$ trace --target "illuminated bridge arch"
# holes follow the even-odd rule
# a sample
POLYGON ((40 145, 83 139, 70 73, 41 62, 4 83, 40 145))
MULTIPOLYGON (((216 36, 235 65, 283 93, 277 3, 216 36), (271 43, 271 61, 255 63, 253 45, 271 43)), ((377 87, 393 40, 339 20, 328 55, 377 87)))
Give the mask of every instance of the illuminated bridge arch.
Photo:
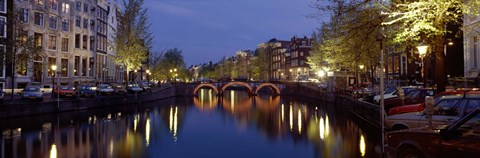
POLYGON ((197 95, 198 91, 202 88, 206 87, 211 89, 214 90, 217 95, 220 94, 217 87, 212 84, 206 83, 202 83, 198 85, 197 85, 194 90, 193 93, 195 95, 197 95))
POLYGON ((227 88, 234 85, 239 85, 247 88, 248 89, 248 93, 251 95, 255 94, 252 92, 254 92, 252 87, 248 84, 243 82, 233 81, 235 82, 230 82, 225 85, 221 88, 221 92, 222 94, 225 90, 227 88))
POLYGON ((263 83, 259 85, 256 89, 254 94, 258 94, 258 91, 262 89, 264 87, 270 87, 274 93, 276 95, 280 95, 280 91, 281 92, 279 88, 275 84, 269 83, 263 83))

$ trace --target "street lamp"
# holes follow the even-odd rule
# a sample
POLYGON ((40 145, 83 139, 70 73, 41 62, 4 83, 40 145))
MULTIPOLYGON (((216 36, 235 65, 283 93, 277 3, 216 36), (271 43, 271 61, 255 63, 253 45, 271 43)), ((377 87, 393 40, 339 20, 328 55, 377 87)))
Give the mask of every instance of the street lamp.
POLYGON ((54 95, 55 79, 54 81, 57 67, 56 65, 51 65, 52 73, 53 73, 52 78, 52 89, 51 93, 52 99, 54 95))
POLYGON ((424 77, 425 69, 424 62, 424 58, 426 54, 428 49, 428 45, 422 44, 418 46, 417 47, 417 48, 419 55, 421 59, 422 72, 421 75, 423 79, 423 86, 424 88, 426 84, 425 75, 424 77))
POLYGON ((365 66, 362 64, 359 65, 360 70, 359 79, 360 80, 359 83, 362 82, 361 78, 363 74, 363 70, 365 66))
POLYGON ((147 78, 146 76, 148 83, 149 81, 150 70, 148 69, 146 70, 147 76, 147 78))

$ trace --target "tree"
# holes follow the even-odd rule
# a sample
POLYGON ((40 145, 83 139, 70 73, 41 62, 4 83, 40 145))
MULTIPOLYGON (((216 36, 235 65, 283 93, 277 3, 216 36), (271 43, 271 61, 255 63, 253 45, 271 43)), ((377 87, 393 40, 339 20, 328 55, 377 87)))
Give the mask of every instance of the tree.
MULTIPOLYGON (((5 65, 10 65, 11 81, 12 94, 14 93, 15 73, 17 73, 17 67, 21 68, 22 71, 28 71, 28 64, 32 62, 34 58, 39 56, 42 51, 42 46, 41 41, 37 41, 33 36, 28 36, 27 31, 25 31, 25 24, 20 20, 19 15, 21 15, 19 11, 14 11, 10 8, 7 12, 12 13, 7 16, 7 28, 11 28, 7 30, 7 38, 1 38, 0 41, 2 44, 6 46, 5 50, 1 50, 2 54, 1 58, 5 63, 5 65), (6 53, 11 52, 13 53, 6 53)), ((13 94, 11 99, 13 102, 13 94)))
POLYGON ((461 0, 421 0, 417 1, 396 1, 390 9, 383 13, 388 16, 388 20, 382 24, 387 25, 394 25, 398 28, 393 33, 395 42, 402 43, 407 43, 413 45, 425 42, 429 44, 431 49, 435 56, 435 76, 437 83, 437 91, 441 92, 445 90, 446 85, 445 64, 445 54, 443 53, 446 31, 446 25, 452 23, 460 23, 464 14, 473 14, 478 15, 480 8, 480 1, 476 0, 469 0, 465 1, 461 0))
POLYGON ((177 78, 184 78, 189 76, 184 61, 182 53, 182 51, 176 48, 172 48, 174 49, 169 49, 164 52, 158 63, 154 68, 154 72, 153 76, 158 79, 160 80, 164 80, 171 79, 175 77, 175 74, 177 74, 177 78), (169 71, 172 70, 172 72, 169 71))
POLYGON ((149 26, 147 13, 147 9, 142 8, 143 0, 123 0, 123 9, 119 11, 118 16, 119 20, 117 30, 117 35, 115 40, 117 53, 115 59, 116 63, 125 67, 127 71, 126 78, 128 84, 128 76, 129 71, 140 68, 142 64, 148 57, 148 53, 151 48, 153 36, 149 30, 149 26))

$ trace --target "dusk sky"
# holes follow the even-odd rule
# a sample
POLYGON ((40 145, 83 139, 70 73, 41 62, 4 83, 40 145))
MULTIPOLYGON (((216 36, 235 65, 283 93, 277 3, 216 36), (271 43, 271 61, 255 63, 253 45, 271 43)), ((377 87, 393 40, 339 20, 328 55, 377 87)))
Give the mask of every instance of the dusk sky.
POLYGON ((154 35, 154 46, 152 51, 157 51, 172 48, 177 48, 182 50, 186 66, 209 62, 217 62, 224 56, 228 57, 234 55, 236 51, 249 49, 253 50, 261 43, 273 38, 284 40, 288 40, 296 34, 298 37, 309 36, 320 26, 320 21, 306 17, 316 12, 311 6, 314 0, 145 0, 144 7, 149 9, 149 19, 152 25, 150 29, 154 35))

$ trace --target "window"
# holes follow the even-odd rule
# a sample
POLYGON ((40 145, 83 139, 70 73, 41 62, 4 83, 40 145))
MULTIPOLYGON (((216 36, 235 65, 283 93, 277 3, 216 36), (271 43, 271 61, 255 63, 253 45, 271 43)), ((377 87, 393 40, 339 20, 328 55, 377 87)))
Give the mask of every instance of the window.
POLYGON ((52 29, 57 29, 57 17, 55 16, 50 16, 49 19, 49 28, 52 29))
POLYGON ((84 12, 87 13, 88 13, 88 4, 84 3, 84 12))
POLYGON ((70 5, 66 3, 62 3, 62 12, 65 13, 69 14, 70 12, 70 5))
POLYGON ((58 49, 56 47, 56 36, 52 35, 50 35, 48 41, 48 49, 54 50, 58 49))
POLYGON ((303 56, 303 52, 300 52, 300 56, 303 56))
POLYGON ((472 67, 476 68, 478 64, 477 62, 478 58, 477 60, 478 57, 477 52, 478 54, 477 48, 477 44, 478 40, 476 36, 473 38, 473 49, 472 47, 473 51, 473 62, 474 66, 472 67))
POLYGON ((57 0, 49 0, 50 2, 50 8, 53 10, 57 10, 57 0))
POLYGON ((68 52, 69 40, 68 38, 62 38, 62 45, 61 50, 64 52, 68 52))
POLYGON ((26 59, 28 58, 26 54, 18 54, 18 58, 16 63, 17 69, 17 74, 22 76, 26 76, 27 74, 27 61, 26 59), (23 60, 20 60, 21 59, 23 60))
POLYGON ((40 47, 44 46, 42 45, 43 41, 43 34, 39 33, 34 33, 35 46, 40 47))
MULTIPOLYGON (((0 59, 0 64, 1 62, 0 67, 1 67, 0 70, 0 77, 3 78, 5 77, 5 67, 6 69, 5 63, 5 59, 1 60, 0 59)), ((6 52, 5 47, 4 45, 0 45, 0 54, 5 54, 6 52)), ((1 86, 0 88, 2 88, 1 86)))
POLYGON ((55 73, 51 68, 52 65, 57 65, 56 62, 56 58, 54 57, 49 57, 48 60, 48 76, 51 76, 55 73))
POLYGON ((83 21, 83 28, 86 29, 88 28, 88 19, 84 18, 83 21))
POLYGON ((20 8, 19 11, 21 15, 19 17, 20 21, 27 23, 28 23, 29 19, 29 10, 25 8, 20 8))
POLYGON ((68 59, 62 58, 61 61, 61 70, 60 72, 62 77, 68 77, 68 59))
POLYGON ((82 58, 82 69, 81 69, 82 71, 81 75, 84 76, 85 76, 88 74, 86 73, 87 69, 87 58, 82 58))
POLYGON ((82 41, 82 45, 83 49, 88 49, 88 45, 87 47, 88 43, 88 36, 87 35, 83 35, 82 41))
POLYGON ((95 58, 91 57, 89 59, 89 65, 88 72, 89 76, 93 76, 94 61, 94 59, 95 58))
POLYGON ((0 12, 6 13, 6 5, 5 0, 0 0, 0 12))
POLYGON ((34 0, 35 4, 38 5, 43 5, 43 0, 34 0))
POLYGON ((445 99, 441 101, 436 105, 435 106, 433 111, 434 113, 434 115, 440 115, 453 116, 457 116, 460 114, 460 110, 461 108, 459 102, 460 99, 445 99))
POLYGON ((43 26, 44 26, 44 20, 43 13, 37 12, 35 12, 34 17, 35 21, 34 19, 36 25, 43 26))
POLYGON ((94 47, 95 45, 95 36, 90 36, 90 50, 92 50, 92 51, 96 48, 94 47))
POLYGON ((27 42, 28 32, 27 30, 19 30, 19 32, 18 37, 19 35, 18 39, 19 39, 21 44, 25 44, 27 42))
POLYGON ((76 1, 76 10, 80 12, 82 8, 81 9, 82 6, 80 1, 76 1))
POLYGON ((80 72, 79 70, 80 66, 80 58, 79 56, 75 56, 74 59, 74 71, 73 69, 74 73, 74 76, 79 76, 80 72))
POLYGON ((62 30, 65 31, 69 31, 70 29, 69 20, 67 19, 62 19, 62 30))
POLYGON ((77 27, 81 27, 81 17, 80 16, 76 16, 75 19, 75 26, 77 27))
POLYGON ((75 34, 75 48, 80 48, 80 37, 81 39, 80 35, 81 34, 75 34))
POLYGON ((400 62, 399 56, 394 56, 394 61, 393 59, 394 65, 394 72, 396 73, 400 73, 400 66, 399 62, 400 62))
POLYGON ((0 17, 0 37, 6 37, 6 18, 4 17, 0 17))
POLYGON ((95 31, 95 21, 94 20, 90 20, 90 27, 92 31, 95 31))

